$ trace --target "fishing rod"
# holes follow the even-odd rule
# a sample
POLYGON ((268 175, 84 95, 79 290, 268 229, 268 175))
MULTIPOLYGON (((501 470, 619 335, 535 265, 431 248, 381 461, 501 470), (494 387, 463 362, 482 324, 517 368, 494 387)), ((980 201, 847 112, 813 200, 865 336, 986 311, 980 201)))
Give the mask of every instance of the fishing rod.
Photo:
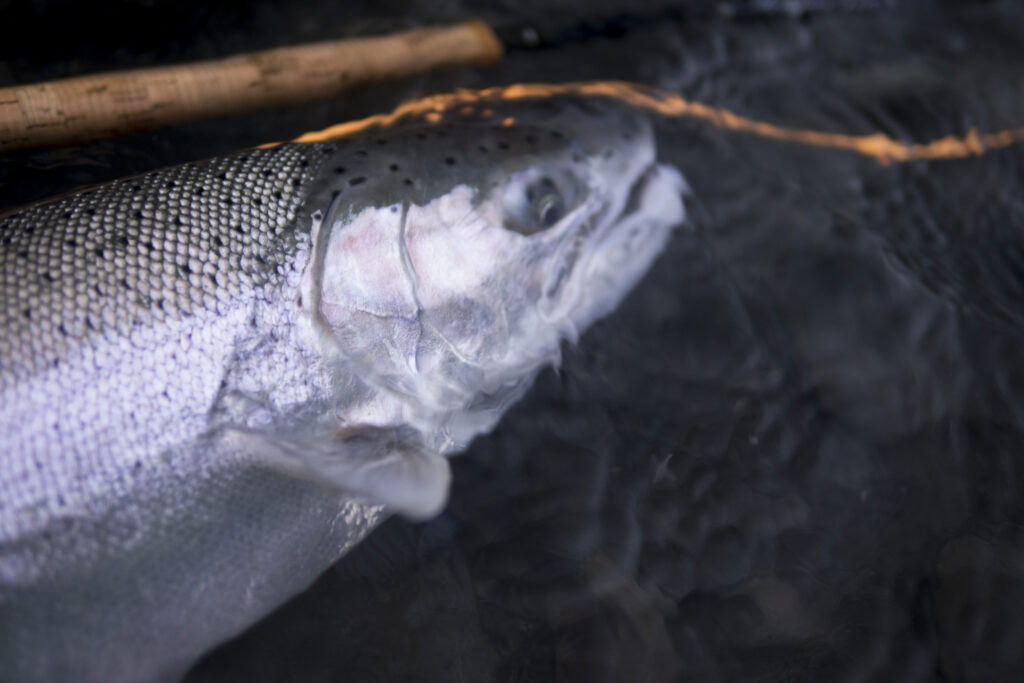
MULTIPOLYGON (((26 148, 75 144, 207 119, 301 104, 333 97, 359 86, 417 75, 447 67, 496 64, 506 53, 552 48, 599 38, 615 38, 648 26, 683 22, 687 16, 702 17, 711 9, 670 7, 645 13, 623 13, 596 19, 578 17, 568 22, 534 21, 493 27, 481 21, 468 21, 448 26, 425 27, 383 36, 353 38, 252 52, 209 61, 100 73, 31 84, 0 88, 0 153, 26 148)), ((717 4, 714 11, 735 21, 816 9, 811 0, 794 0, 776 8, 763 0, 744 0, 717 4)), ((833 0, 833 8, 843 9, 854 0, 833 0)))

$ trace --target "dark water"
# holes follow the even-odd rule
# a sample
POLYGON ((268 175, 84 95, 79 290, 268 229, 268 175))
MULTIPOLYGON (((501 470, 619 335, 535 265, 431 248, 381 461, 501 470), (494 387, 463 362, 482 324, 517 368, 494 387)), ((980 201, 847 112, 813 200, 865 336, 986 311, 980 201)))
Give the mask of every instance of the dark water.
MULTIPOLYGON (((840 152, 800 148, 675 120, 658 124, 662 157, 677 164, 692 184, 691 221, 620 311, 594 327, 499 425, 456 461, 451 504, 440 518, 419 526, 393 519, 290 604, 198 664, 188 681, 1001 681, 1020 676, 1024 651, 1024 149, 1013 148, 974 159, 887 167, 840 152)), ((1024 125, 1024 10, 1008 3, 787 3, 752 3, 669 3, 658 21, 632 23, 622 36, 512 55, 497 68, 460 70, 374 88, 326 104, 192 126, 73 150, 0 158, 0 204, 9 205, 146 168, 221 153, 388 108, 414 94, 519 81, 613 78, 641 81, 780 125, 858 134, 880 131, 909 142, 1024 125)), ((0 82, 19 82, 120 65, 209 57, 231 51, 478 16, 505 23, 536 16, 554 25, 623 10, 612 2, 547 9, 548 3, 398 2, 216 5, 152 0, 147 3, 0 3, 22 28, 8 28, 0 82), (112 27, 117 15, 133 20, 132 29, 112 27)))

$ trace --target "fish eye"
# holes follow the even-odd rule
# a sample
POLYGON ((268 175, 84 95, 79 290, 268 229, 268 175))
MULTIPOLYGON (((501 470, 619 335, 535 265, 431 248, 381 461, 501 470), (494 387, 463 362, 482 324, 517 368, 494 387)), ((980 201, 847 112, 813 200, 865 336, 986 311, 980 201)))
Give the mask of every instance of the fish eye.
POLYGON ((505 191, 505 227, 510 230, 528 236, 550 229, 558 224, 571 212, 573 199, 573 189, 571 179, 540 171, 534 170, 515 177, 505 191))
POLYGON ((532 214, 535 223, 545 229, 552 227, 559 222, 565 213, 565 204, 564 199, 556 184, 550 178, 544 177, 537 183, 537 187, 531 187, 528 191, 528 198, 531 202, 532 214))

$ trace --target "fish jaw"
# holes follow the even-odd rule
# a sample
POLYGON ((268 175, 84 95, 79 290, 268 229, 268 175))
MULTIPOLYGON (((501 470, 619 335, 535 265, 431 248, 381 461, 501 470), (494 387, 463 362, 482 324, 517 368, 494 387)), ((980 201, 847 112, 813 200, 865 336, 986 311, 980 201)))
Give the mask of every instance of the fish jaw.
POLYGON ((546 315, 571 321, 575 329, 584 329, 597 320, 614 310, 636 285, 663 251, 671 237, 673 229, 687 221, 683 197, 689 193, 689 186, 677 168, 668 165, 652 163, 636 182, 631 190, 632 199, 627 205, 622 216, 598 237, 596 247, 579 269, 586 274, 570 285, 577 288, 577 293, 564 297, 573 303, 571 310, 563 310, 559 313, 548 311, 546 315), (596 290, 608 292, 604 297, 589 296, 583 282, 589 283, 590 291, 596 290))

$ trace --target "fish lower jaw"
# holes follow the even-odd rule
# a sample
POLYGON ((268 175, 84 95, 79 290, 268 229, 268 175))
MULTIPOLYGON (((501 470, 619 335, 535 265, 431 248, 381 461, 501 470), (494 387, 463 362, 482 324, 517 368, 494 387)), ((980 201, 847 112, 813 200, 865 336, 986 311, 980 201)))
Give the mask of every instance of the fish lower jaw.
POLYGON ((575 331, 584 329, 593 322, 614 310, 640 280, 667 245, 674 227, 685 221, 686 213, 682 197, 689 193, 688 185, 680 173, 671 166, 653 163, 639 176, 630 190, 630 196, 619 216, 603 227, 583 259, 576 263, 574 271, 564 284, 557 304, 541 310, 550 325, 558 326, 562 337, 574 339, 575 331))

